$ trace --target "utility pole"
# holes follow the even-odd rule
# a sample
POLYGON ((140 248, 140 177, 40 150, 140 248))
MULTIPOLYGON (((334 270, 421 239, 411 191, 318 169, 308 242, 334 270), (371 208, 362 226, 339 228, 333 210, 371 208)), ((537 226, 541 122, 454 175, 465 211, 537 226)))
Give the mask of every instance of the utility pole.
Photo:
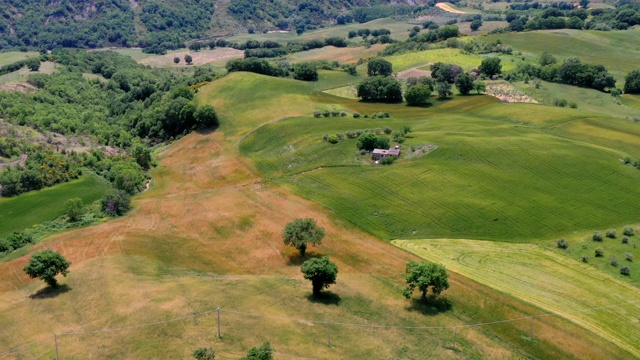
POLYGON ((217 311, 217 327, 218 337, 221 338, 221 325, 220 310, 221 310, 218 306, 217 311))

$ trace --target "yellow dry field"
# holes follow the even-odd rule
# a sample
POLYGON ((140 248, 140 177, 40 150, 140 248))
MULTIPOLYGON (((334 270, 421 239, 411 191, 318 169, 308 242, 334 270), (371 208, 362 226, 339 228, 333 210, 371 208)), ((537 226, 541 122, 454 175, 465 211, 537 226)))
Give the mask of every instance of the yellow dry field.
POLYGON ((216 48, 212 50, 201 50, 196 52, 185 50, 172 51, 164 55, 151 55, 140 60, 137 62, 154 67, 165 67, 169 66, 180 67, 188 67, 184 59, 185 55, 191 55, 193 60, 192 65, 198 65, 211 64, 217 66, 223 66, 230 60, 244 57, 244 53, 243 51, 231 48, 216 48), (180 62, 176 65, 174 61, 175 56, 179 58, 180 62))
POLYGON ((561 255, 535 244, 519 244, 472 240, 436 239, 432 240, 394 240, 393 244, 423 258, 443 264, 449 269, 498 290, 524 300, 543 309, 543 313, 553 313, 566 318, 606 338, 633 353, 636 357, 640 356, 640 290, 588 265, 561 255))
POLYGON ((456 14, 466 14, 466 12, 455 9, 449 4, 448 3, 440 2, 442 3, 437 3, 436 6, 437 7, 445 11, 456 14))

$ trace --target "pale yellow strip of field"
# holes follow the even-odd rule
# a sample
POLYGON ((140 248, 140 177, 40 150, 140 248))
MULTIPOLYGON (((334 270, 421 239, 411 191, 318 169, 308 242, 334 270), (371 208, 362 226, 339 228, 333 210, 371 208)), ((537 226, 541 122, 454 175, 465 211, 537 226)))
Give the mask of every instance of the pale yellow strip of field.
POLYGON ((456 14, 466 14, 466 12, 458 10, 457 10, 452 7, 447 3, 446 3, 440 2, 442 3, 437 3, 436 6, 445 11, 456 14))
POLYGON ((503 292, 524 300, 541 308, 543 312, 553 313, 568 319, 593 332, 609 340, 640 358, 640 289, 579 261, 534 244, 520 244, 470 240, 450 239, 434 239, 432 240, 399 240, 391 241, 394 245, 425 259, 443 264, 448 269, 503 292))

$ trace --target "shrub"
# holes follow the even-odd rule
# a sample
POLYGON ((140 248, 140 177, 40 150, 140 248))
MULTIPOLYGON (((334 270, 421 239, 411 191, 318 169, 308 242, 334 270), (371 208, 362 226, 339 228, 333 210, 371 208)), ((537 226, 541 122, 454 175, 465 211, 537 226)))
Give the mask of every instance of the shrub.
POLYGON ((346 117, 347 115, 348 114, 344 111, 340 112, 340 114, 341 117, 346 117))
POLYGON ((395 132, 393 135, 393 140, 396 142, 401 144, 405 142, 405 137, 403 133, 399 132, 395 132))
POLYGON ((340 116, 341 112, 338 110, 332 110, 331 112, 331 116, 336 117, 340 116))
POLYGON ((618 266, 618 262, 617 258, 613 257, 609 260, 610 265, 615 266, 613 267, 617 267, 618 266))
POLYGON ((606 232, 606 237, 609 238, 613 239, 616 238, 616 231, 613 229, 608 229, 606 232))
POLYGON ((620 273, 625 276, 629 276, 630 275, 630 271, 629 267, 625 266, 622 266, 620 269, 620 273))
POLYGON ((353 118, 360 118, 361 116, 359 113, 355 112, 353 114, 353 118))
POLYGON ((107 215, 112 216, 118 216, 122 215, 127 212, 130 208, 131 199, 128 193, 122 190, 112 189, 107 191, 101 200, 101 208, 107 215))
POLYGON ((374 131, 375 134, 378 135, 382 134, 383 130, 380 128, 375 128, 374 131))
POLYGON ((350 130, 345 133, 345 134, 348 139, 353 139, 357 137, 357 136, 356 132, 350 130))
POLYGON ((627 236, 633 236, 634 232, 633 228, 631 227, 625 227, 623 230, 623 234, 627 236))
POLYGON ((319 111, 314 111, 313 116, 316 118, 320 118, 322 117, 322 113, 319 111))
POLYGON ((592 237, 593 241, 602 242, 603 238, 601 233, 595 231, 592 237))
POLYGON ((197 360, 215 360, 215 351, 211 348, 202 347, 197 349, 192 353, 193 357, 197 360))
POLYGON ((14 250, 9 241, 4 239, 0 239, 0 253, 10 252, 14 250))
POLYGON ((329 110, 324 110, 322 114, 323 114, 324 117, 330 117, 331 113, 329 110))
POLYGON ((603 257, 604 255, 604 250, 602 248, 598 248, 596 249, 595 250, 595 257, 603 257))
POLYGON ((7 240, 10 245, 13 249, 18 249, 28 244, 33 243, 34 243, 34 239, 29 235, 23 232, 15 232, 7 238, 7 240))
POLYGON ((629 240, 630 239, 626 236, 624 236, 621 238, 621 242, 624 244, 628 244, 629 240))
POLYGON ((581 257, 581 261, 585 263, 588 263, 589 257, 586 255, 582 255, 581 257))
POLYGON ((325 134, 322 138, 323 142, 327 142, 328 140, 329 135, 325 134))
POLYGON ((345 136, 345 134, 339 133, 336 134, 336 135, 340 141, 344 140, 345 136))
POLYGON ((338 135, 334 134, 332 134, 328 136, 328 140, 327 141, 332 144, 337 144, 339 141, 338 135))
POLYGON ((573 102, 569 102, 569 107, 573 109, 576 109, 578 107, 577 103, 573 102))
POLYGON ((396 159, 396 157, 394 156, 389 156, 382 158, 379 163, 383 165, 391 165, 396 159))
POLYGON ((562 238, 557 241, 557 247, 563 249, 567 249, 568 247, 568 242, 563 238, 562 238))
POLYGON ((568 103, 566 99, 555 99, 554 101, 554 105, 560 107, 566 107, 568 103))
POLYGON ((627 252, 626 254, 625 252, 625 259, 628 261, 632 262, 633 260, 633 254, 627 252))

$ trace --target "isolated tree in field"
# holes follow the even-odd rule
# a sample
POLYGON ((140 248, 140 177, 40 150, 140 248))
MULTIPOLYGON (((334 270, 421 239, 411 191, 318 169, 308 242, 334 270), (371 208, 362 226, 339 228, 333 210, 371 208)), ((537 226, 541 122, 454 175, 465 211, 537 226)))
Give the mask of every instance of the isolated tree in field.
POLYGON ((470 25, 470 29, 473 31, 476 31, 483 25, 482 20, 478 19, 476 19, 472 21, 470 25))
POLYGON ((187 64, 187 65, 191 65, 193 60, 192 56, 188 54, 186 55, 185 55, 184 59, 187 64))
POLYGON ((65 212, 70 221, 77 221, 82 214, 83 210, 83 201, 79 198, 73 198, 66 201, 64 205, 65 212))
POLYGON ((210 347, 202 347, 195 350, 192 355, 197 360, 215 360, 215 351, 210 347))
POLYGON ((444 266, 430 262, 425 260, 420 263, 410 261, 406 267, 406 277, 407 287, 403 291, 403 295, 408 299, 410 298, 415 288, 417 288, 421 293, 421 297, 423 301, 426 301, 429 288, 431 288, 434 296, 438 295, 443 291, 449 288, 448 278, 448 274, 444 266))
POLYGON ((173 61, 175 64, 179 64, 180 62, 180 58, 178 57, 174 57, 173 61))
POLYGON ((38 71, 40 68, 41 63, 39 58, 35 57, 37 58, 31 58, 27 60, 27 67, 32 71, 38 71))
POLYGON ((368 76, 390 76, 393 72, 392 68, 392 64, 388 61, 384 59, 380 58, 374 58, 369 61, 367 65, 367 70, 368 76))
POLYGON ((452 86, 447 82, 438 82, 436 85, 436 90, 438 93, 440 99, 444 99, 454 94, 452 92, 451 90, 452 86))
POLYGON ((427 103, 432 91, 428 85, 417 84, 419 85, 414 85, 408 88, 405 93, 405 98, 408 105, 413 106, 423 105, 423 104, 427 103))
POLYGON ((636 70, 635 70, 633 71, 632 71, 625 77, 624 92, 628 94, 639 94, 640 92, 640 71, 636 70))
POLYGON ((475 78, 471 75, 467 73, 465 73, 456 77, 455 82, 455 84, 459 92, 463 95, 468 95, 474 88, 474 82, 475 78))
POLYGON ((46 282, 50 287, 57 287, 58 284, 55 278, 56 275, 61 274, 66 277, 68 273, 68 267, 72 264, 68 261, 60 254, 51 250, 44 250, 33 254, 27 266, 25 266, 24 270, 27 275, 32 278, 39 278, 46 282))
POLYGON ((321 290, 328 288, 331 284, 335 284, 338 271, 337 265, 329 260, 327 256, 310 259, 304 262, 301 267, 301 271, 304 275, 304 278, 312 282, 313 295, 316 296, 320 295, 321 290))
POLYGON ((248 352, 246 357, 239 359, 242 360, 274 360, 273 353, 276 350, 271 347, 270 342, 265 342, 262 346, 258 347, 254 347, 248 352))
POLYGON ((557 63, 557 59, 551 54, 546 52, 543 52, 540 57, 539 60, 539 64, 542 66, 552 65, 556 63, 557 63))
POLYGON ((106 191, 101 200, 101 208, 107 215, 114 216, 120 216, 127 212, 130 208, 131 199, 128 193, 122 190, 112 189, 106 191))
POLYGON ((324 229, 316 224, 315 220, 311 218, 305 218, 301 219, 297 219, 292 222, 288 223, 283 231, 283 240, 285 245, 292 246, 299 250, 301 256, 304 257, 308 245, 320 245, 325 233, 324 229))
POLYGON ((490 77, 496 75, 500 75, 502 66, 501 63, 501 59, 497 57, 489 57, 482 60, 481 64, 478 69, 484 74, 490 77))

